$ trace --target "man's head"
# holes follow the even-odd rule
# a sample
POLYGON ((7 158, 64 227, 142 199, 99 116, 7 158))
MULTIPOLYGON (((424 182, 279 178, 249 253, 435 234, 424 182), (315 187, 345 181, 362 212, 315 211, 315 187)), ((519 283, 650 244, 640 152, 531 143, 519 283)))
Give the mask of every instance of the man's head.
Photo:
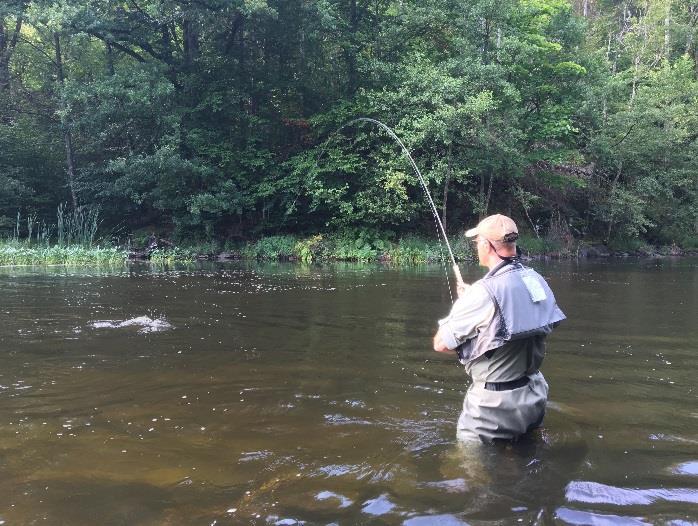
POLYGON ((503 258, 516 256, 516 241, 518 237, 518 230, 514 221, 508 217, 500 214, 488 216, 484 219, 475 227, 466 231, 466 237, 472 238, 476 241, 479 261, 481 265, 489 267, 490 269, 497 265, 503 258))

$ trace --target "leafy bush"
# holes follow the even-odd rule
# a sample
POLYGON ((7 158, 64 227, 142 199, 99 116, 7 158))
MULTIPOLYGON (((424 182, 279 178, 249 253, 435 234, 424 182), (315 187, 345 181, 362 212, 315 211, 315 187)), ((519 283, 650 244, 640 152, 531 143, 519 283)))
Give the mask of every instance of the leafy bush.
POLYGON ((626 252, 631 253, 640 251, 647 248, 647 244, 643 241, 637 238, 632 238, 628 239, 624 238, 616 238, 618 239, 613 239, 608 242, 608 248, 615 252, 626 252))
POLYGON ((269 260, 276 259, 287 259, 295 256, 296 239, 292 236, 286 235, 280 235, 278 236, 272 236, 263 238, 254 243, 248 244, 242 250, 243 256, 255 259, 269 260))
POLYGON ((517 243, 518 246, 525 255, 538 255, 554 253, 559 253, 563 246, 556 240, 544 237, 536 237, 525 234, 521 234, 517 243))
POLYGON ((300 240, 295 244, 295 252, 299 260, 306 262, 311 262, 316 258, 322 257, 322 244, 323 236, 319 234, 306 239, 300 240))

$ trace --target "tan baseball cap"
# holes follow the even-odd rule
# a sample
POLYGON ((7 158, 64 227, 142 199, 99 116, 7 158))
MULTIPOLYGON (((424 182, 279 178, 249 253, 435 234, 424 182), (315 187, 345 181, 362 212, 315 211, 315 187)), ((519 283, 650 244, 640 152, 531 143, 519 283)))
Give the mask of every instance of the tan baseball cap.
POLYGON ((466 231, 466 237, 474 237, 479 235, 491 241, 508 242, 514 242, 518 237, 518 230, 514 221, 510 218, 501 214, 497 214, 489 216, 484 219, 475 227, 466 231))

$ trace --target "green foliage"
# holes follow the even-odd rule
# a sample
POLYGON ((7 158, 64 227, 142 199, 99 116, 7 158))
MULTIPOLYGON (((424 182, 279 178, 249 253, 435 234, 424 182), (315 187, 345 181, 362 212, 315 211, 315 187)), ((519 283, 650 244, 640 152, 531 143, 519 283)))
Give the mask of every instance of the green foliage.
POLYGON ((243 250, 250 257, 372 260, 385 257, 407 261, 435 258, 431 248, 408 240, 435 238, 432 212, 413 168, 391 138, 370 123, 344 124, 359 116, 375 117, 394 128, 412 154, 447 225, 461 227, 492 211, 509 211, 539 235, 553 222, 568 224, 575 236, 613 241, 629 238, 662 244, 691 244, 698 236, 698 141, 697 30, 692 2, 583 3, 592 12, 582 13, 568 0, 509 0, 364 2, 279 0, 188 2, 144 0, 138 2, 70 0, 55 2, 13 0, 0 9, 0 153, 0 231, 11 238, 14 230, 40 244, 57 235, 61 244, 94 244, 96 222, 131 233, 144 228, 166 232, 178 241, 194 239, 211 245, 196 252, 212 252, 226 240, 239 245, 253 238, 243 250), (47 232, 58 204, 68 202, 77 212, 66 212, 56 231, 47 232), (383 240, 403 239, 399 249, 383 240), (11 38, 21 19, 21 38, 11 38), (23 224, 15 229, 18 210, 23 224))
POLYGON ((608 243, 608 248, 615 252, 636 253, 643 253, 641 252, 651 253, 652 251, 645 242, 635 238, 628 239, 614 239, 608 243))
POLYGON ((296 242, 294 251, 300 261, 307 263, 311 262, 317 257, 316 254, 321 254, 321 244, 323 239, 322 235, 318 234, 306 239, 302 239, 296 242))
POLYGON ((247 244, 243 249, 242 253, 245 257, 264 260, 288 259, 295 256, 296 242, 295 238, 289 235, 282 235, 278 236, 272 236, 263 238, 254 243, 247 244))
POLYGON ((387 258, 391 263, 402 264, 417 264, 438 261, 449 258, 445 247, 441 247, 437 241, 429 241, 413 237, 405 237, 387 251, 387 258))
POLYGON ((533 256, 551 254, 560 254, 563 248, 559 241, 545 237, 538 237, 522 234, 517 242, 523 254, 529 256, 533 256))

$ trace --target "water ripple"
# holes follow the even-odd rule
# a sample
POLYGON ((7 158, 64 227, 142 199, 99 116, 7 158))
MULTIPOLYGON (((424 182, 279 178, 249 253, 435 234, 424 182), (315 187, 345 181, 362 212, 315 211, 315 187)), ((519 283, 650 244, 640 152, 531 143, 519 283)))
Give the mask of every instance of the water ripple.
POLYGON ((354 503, 352 500, 342 495, 329 491, 321 491, 315 496, 316 500, 321 501, 331 499, 339 501, 339 508, 345 508, 350 506, 354 503))
POLYGON ((417 516, 406 520, 401 524, 404 526, 431 526, 435 525, 444 526, 468 526, 468 523, 464 522, 453 515, 445 514, 440 515, 431 515, 417 516))
POLYGON ((328 425, 369 425, 372 423, 366 420, 347 416, 339 414, 327 414, 323 416, 328 425))
POLYGON ((621 488, 588 481, 572 481, 566 488, 566 499, 571 502, 579 502, 595 504, 610 504, 619 506, 642 505, 648 505, 662 501, 669 502, 698 503, 698 489, 685 488, 663 489, 645 489, 621 488))
POLYGON ((555 518, 560 520, 567 524, 575 526, 586 526, 590 525, 599 526, 651 526, 650 523, 645 522, 638 518, 606 514, 600 514, 587 512, 561 507, 556 510, 555 514, 555 518))
POLYGON ((386 494, 383 494, 376 498, 368 500, 363 503, 362 512, 371 515, 377 516, 384 515, 392 511, 397 506, 391 502, 386 494))
POLYGON ((674 473, 684 475, 689 475, 698 476, 698 461, 690 461, 679 465, 674 469, 674 473))
POLYGON ((466 492, 468 488, 466 481, 462 478, 455 478, 457 479, 445 480, 441 481, 427 482, 420 484, 421 487, 425 487, 441 489, 449 493, 459 493, 466 492))

